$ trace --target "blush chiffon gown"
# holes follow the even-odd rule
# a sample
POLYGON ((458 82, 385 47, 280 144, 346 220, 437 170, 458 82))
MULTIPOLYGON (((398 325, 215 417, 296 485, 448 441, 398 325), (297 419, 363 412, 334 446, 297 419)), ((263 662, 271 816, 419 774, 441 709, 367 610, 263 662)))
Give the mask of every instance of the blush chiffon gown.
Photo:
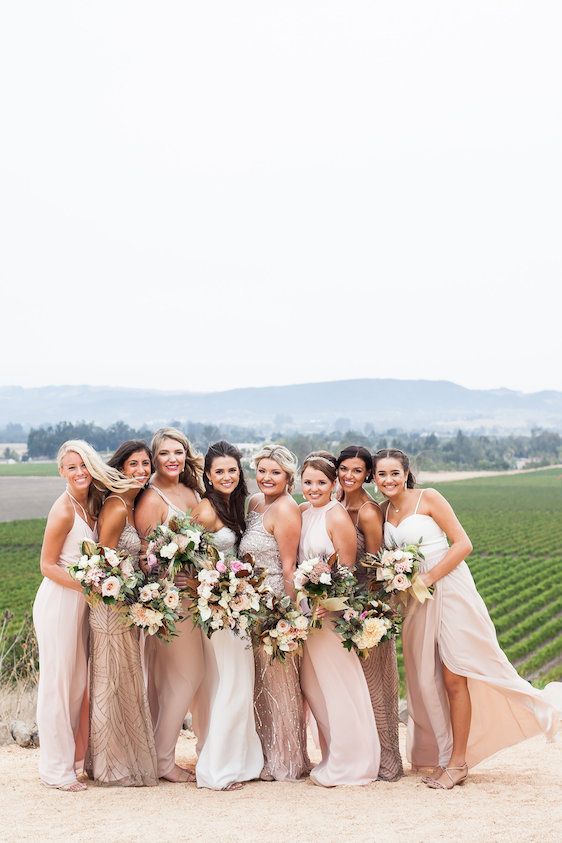
MULTIPOLYGON (((39 772, 42 783, 52 787, 64 787, 77 781, 76 775, 83 767, 88 741, 87 663, 88 659, 88 606, 81 592, 61 585, 45 576, 39 587, 33 606, 33 618, 39 650, 39 679, 37 709, 37 722, 40 741, 39 772)), ((74 522, 63 544, 58 565, 63 569, 78 561, 81 555, 81 542, 85 539, 97 541, 97 533, 88 526, 85 510, 82 518, 75 509, 74 522)))
MULTIPOLYGON (((562 683, 551 683, 545 692, 538 690, 517 674, 498 644, 495 629, 484 603, 477 590, 467 564, 463 561, 448 574, 435 583, 434 599, 421 603, 411 600, 403 627, 403 651, 407 688, 408 716, 407 756, 414 767, 447 766, 452 750, 452 737, 448 701, 442 674, 443 663, 453 673, 467 677, 472 706, 472 715, 466 756, 467 766, 472 767, 504 748, 542 733, 551 740, 558 729, 562 703, 562 683)), ((446 535, 432 517, 417 512, 422 492, 414 513, 395 526, 385 519, 384 529, 386 547, 416 542, 422 537, 421 550, 425 558, 420 567, 421 572, 430 570, 442 560, 449 548, 446 535)))
MULTIPOLYGON (((301 688, 317 725, 322 759, 309 774, 314 783, 328 787, 340 785, 365 785, 377 779, 380 765, 380 745, 369 692, 359 658, 354 652, 344 649, 341 639, 334 630, 333 621, 325 617, 322 628, 313 632, 305 642, 301 670, 301 688)), ((299 562, 323 554, 330 555, 335 551, 326 528, 326 515, 332 507, 342 505, 335 500, 321 507, 309 507, 303 511, 302 531, 299 549, 299 562)))

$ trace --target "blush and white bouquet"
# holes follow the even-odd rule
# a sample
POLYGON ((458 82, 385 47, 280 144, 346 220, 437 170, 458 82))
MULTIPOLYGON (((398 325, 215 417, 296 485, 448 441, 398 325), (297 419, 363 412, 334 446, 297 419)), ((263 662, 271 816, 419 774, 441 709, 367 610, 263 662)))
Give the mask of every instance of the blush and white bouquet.
POLYGON ((271 608, 257 624, 253 637, 257 646, 261 647, 270 658, 271 662, 277 660, 285 663, 287 656, 302 653, 302 644, 307 638, 311 620, 303 614, 293 603, 290 596, 286 595, 280 598, 272 597, 271 608))
POLYGON ((432 599, 432 591, 422 582, 419 571, 420 563, 425 559, 420 550, 421 541, 415 544, 404 544, 390 548, 383 548, 376 554, 367 553, 360 563, 363 567, 371 571, 374 575, 369 584, 369 590, 374 592, 397 596, 402 603, 406 604, 410 594, 422 604, 428 599, 432 599))
POLYGON ((382 641, 389 640, 399 635, 401 618, 389 604, 376 599, 370 600, 364 596, 352 601, 352 606, 345 610, 340 618, 336 621, 335 630, 341 637, 344 648, 355 651, 359 657, 364 659, 368 658, 370 651, 382 641))
POLYGON ((149 576, 154 575, 160 578, 173 579, 178 572, 183 570, 187 572, 189 576, 196 576, 198 559, 206 556, 208 548, 212 543, 211 534, 190 518, 190 513, 179 516, 175 516, 166 524, 159 525, 149 534, 146 555, 146 563, 149 576))
POLYGON ((128 606, 127 615, 127 621, 129 625, 135 625, 149 635, 155 635, 163 641, 169 641, 177 635, 176 622, 183 619, 181 615, 181 600, 180 591, 171 580, 164 579, 147 581, 137 589, 135 601, 128 606))
POLYGON ((144 579, 142 572, 135 567, 131 558, 126 552, 106 547, 89 539, 81 541, 81 557, 67 568, 69 575, 82 586, 83 593, 89 605, 93 607, 101 601, 107 605, 124 604, 134 598, 136 588, 144 579))
POLYGON ((266 571, 255 568, 253 557, 248 553, 241 559, 225 555, 210 545, 205 556, 199 556, 195 563, 198 568, 196 588, 189 587, 188 592, 193 599, 190 611, 194 623, 209 637, 217 630, 229 629, 238 635, 246 635, 255 624, 271 596, 271 592, 266 583, 266 571))
POLYGON ((310 628, 321 628, 322 624, 317 615, 318 608, 322 607, 329 611, 339 611, 348 608, 348 602, 356 587, 357 581, 350 568, 339 563, 337 554, 333 553, 330 557, 322 555, 304 560, 298 566, 294 575, 294 584, 297 591, 297 602, 299 607, 304 599, 307 603, 311 611, 310 628))

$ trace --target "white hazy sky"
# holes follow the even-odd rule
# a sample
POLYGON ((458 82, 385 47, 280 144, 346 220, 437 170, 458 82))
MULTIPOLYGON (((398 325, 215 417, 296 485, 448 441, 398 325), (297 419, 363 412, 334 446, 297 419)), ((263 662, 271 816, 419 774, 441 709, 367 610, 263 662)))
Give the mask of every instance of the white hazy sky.
POLYGON ((562 8, 559 2, 504 0, 392 0, 201 0, 190 2, 20 0, 3 4, 0 14, 0 158, 1 384, 87 383, 199 390, 356 377, 449 379, 470 387, 508 387, 521 390, 562 389, 560 310, 562 206, 562 8))

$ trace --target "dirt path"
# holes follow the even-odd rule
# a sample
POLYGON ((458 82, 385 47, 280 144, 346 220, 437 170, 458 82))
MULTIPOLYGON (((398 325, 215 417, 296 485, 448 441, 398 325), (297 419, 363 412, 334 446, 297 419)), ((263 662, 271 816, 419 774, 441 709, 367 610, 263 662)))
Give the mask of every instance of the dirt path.
MULTIPOLYGON (((430 841, 468 841, 482 843, 548 843, 559 839, 562 820, 562 744, 545 744, 544 738, 536 738, 501 753, 475 770, 465 785, 450 792, 430 791, 412 774, 397 783, 376 782, 366 787, 323 789, 306 780, 294 784, 252 782, 236 793, 198 790, 195 785, 162 784, 156 788, 101 788, 90 785, 86 793, 69 794, 43 787, 37 779, 38 750, 28 750, 13 746, 0 748, 0 838, 4 841, 103 841, 107 843, 132 843, 150 841, 222 841, 226 843, 288 843, 292 841, 317 840, 322 843, 357 841, 364 843, 426 843, 430 841)), ((177 756, 194 761, 194 740, 181 737, 177 756)))

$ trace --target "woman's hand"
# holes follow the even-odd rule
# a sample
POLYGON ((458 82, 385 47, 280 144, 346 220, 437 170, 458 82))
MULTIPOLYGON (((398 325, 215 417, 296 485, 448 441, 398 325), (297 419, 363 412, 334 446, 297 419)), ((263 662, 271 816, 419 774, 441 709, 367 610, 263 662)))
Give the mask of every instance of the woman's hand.
POLYGON ((419 574, 420 579, 427 588, 432 588, 434 584, 434 581, 430 571, 419 574))
POLYGON ((182 570, 177 573, 174 578, 174 584, 181 590, 185 590, 189 586, 190 580, 186 572, 182 570))

